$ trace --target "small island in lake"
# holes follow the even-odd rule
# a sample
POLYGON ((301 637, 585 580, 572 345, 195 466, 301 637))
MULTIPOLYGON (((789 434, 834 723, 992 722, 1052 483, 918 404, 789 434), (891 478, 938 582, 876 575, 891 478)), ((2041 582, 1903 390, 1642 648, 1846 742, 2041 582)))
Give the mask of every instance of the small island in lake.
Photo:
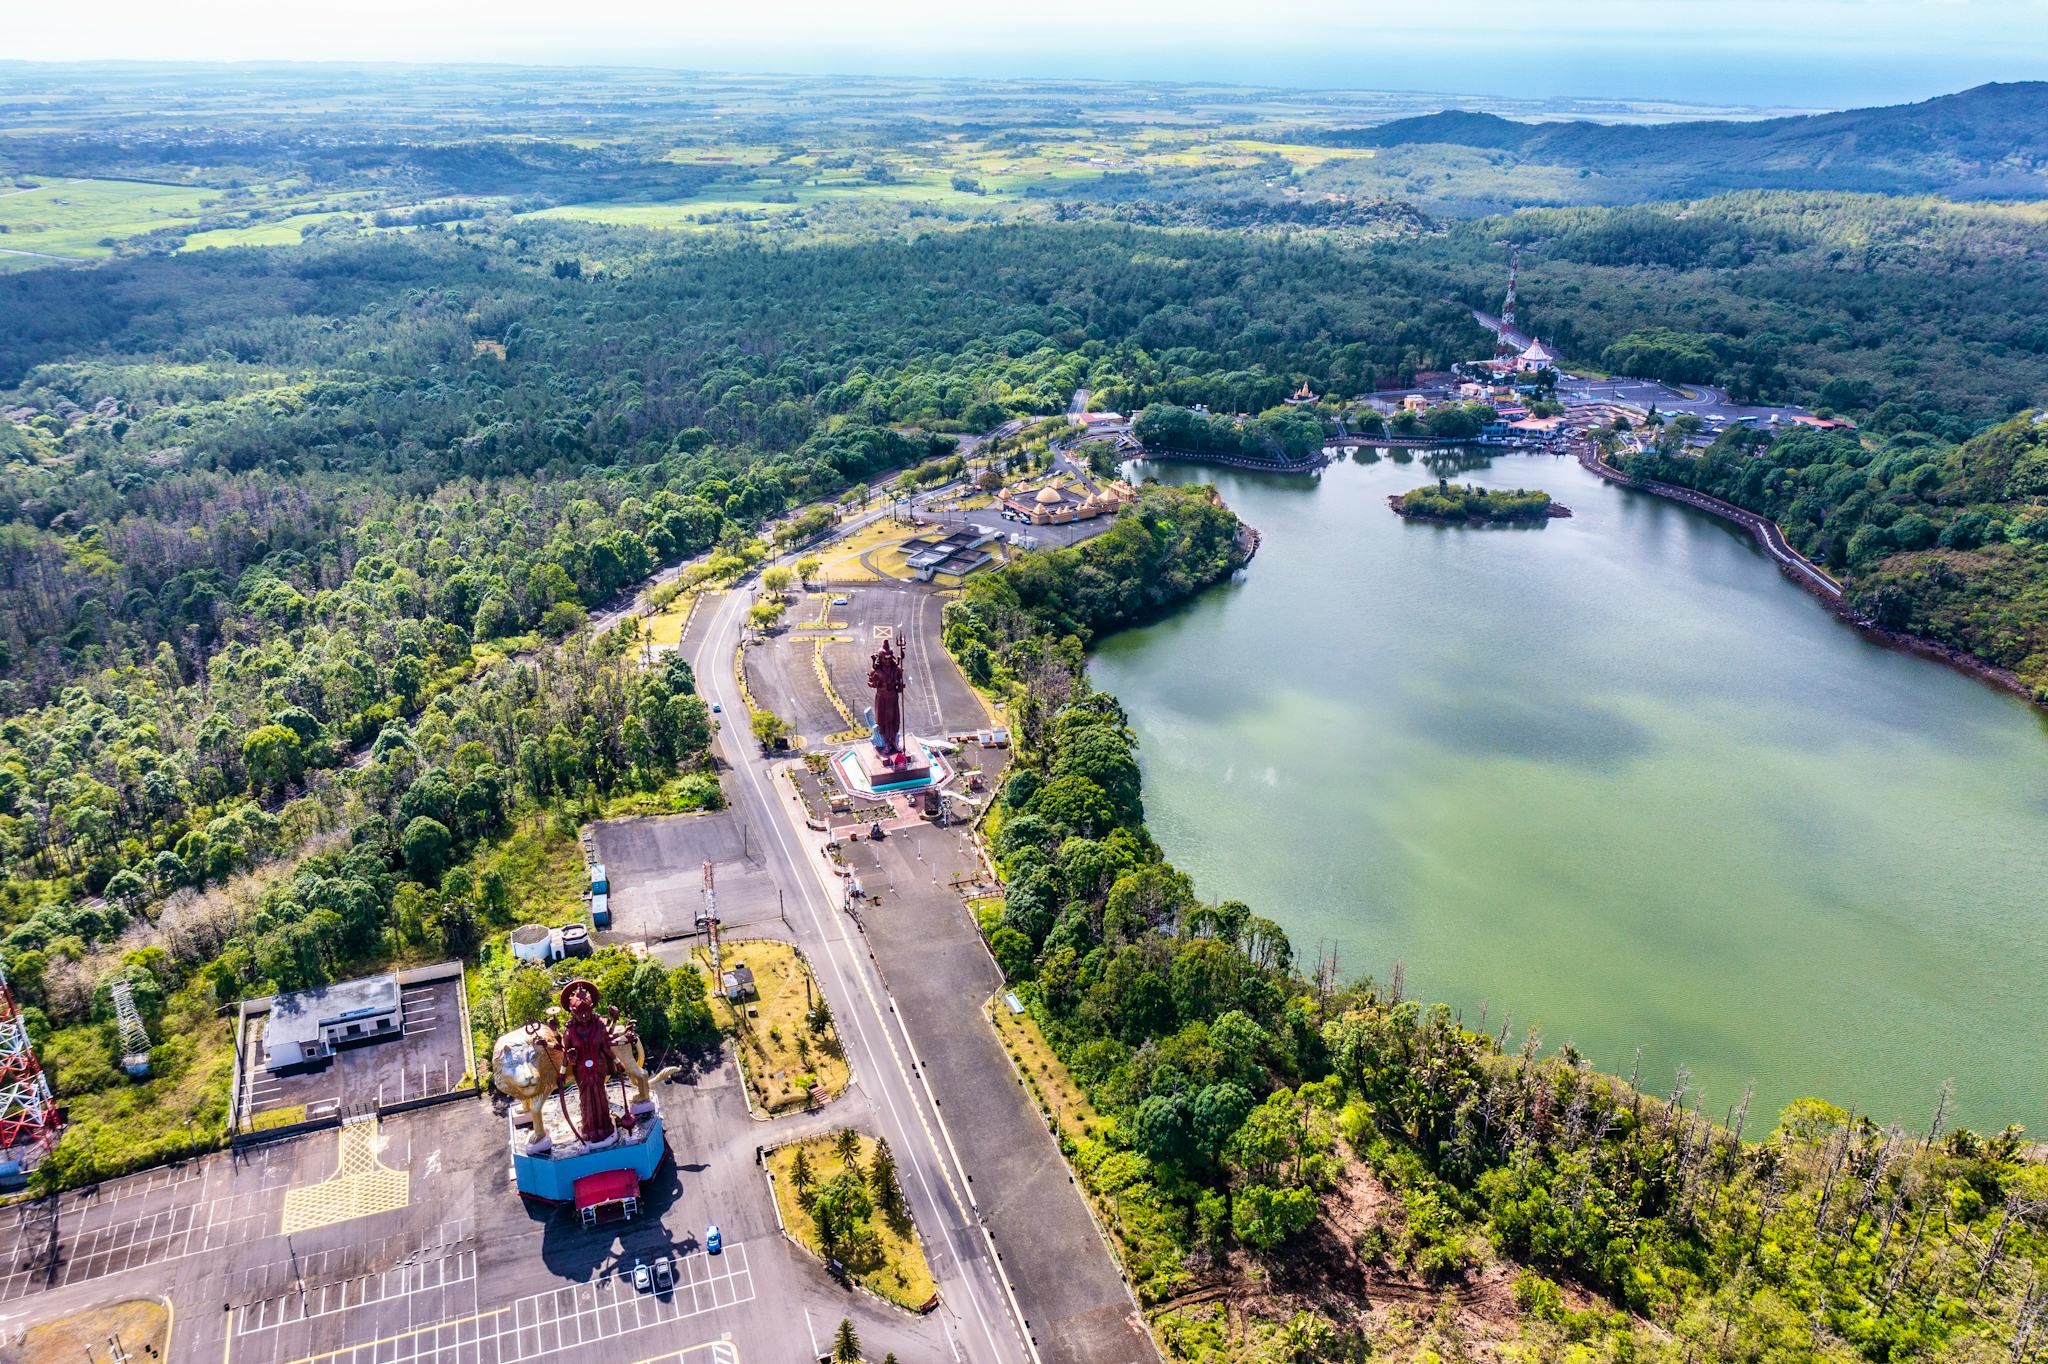
POLYGON ((1407 518, 1453 523, 1502 524, 1540 523, 1546 519, 1571 516, 1571 510, 1540 490, 1500 490, 1457 484, 1441 479, 1435 484, 1388 497, 1389 504, 1397 514, 1407 518))

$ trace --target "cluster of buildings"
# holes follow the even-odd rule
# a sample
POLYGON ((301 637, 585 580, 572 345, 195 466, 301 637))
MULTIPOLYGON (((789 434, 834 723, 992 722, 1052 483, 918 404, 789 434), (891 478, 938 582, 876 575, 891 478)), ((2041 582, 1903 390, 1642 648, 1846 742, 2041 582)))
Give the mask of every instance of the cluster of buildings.
POLYGON ((1132 487, 1120 478, 1102 480, 1079 468, 1063 468, 1037 480, 1024 480, 1004 490, 998 502, 1004 518, 1036 525, 1063 524, 1114 514, 1136 496, 1132 487))

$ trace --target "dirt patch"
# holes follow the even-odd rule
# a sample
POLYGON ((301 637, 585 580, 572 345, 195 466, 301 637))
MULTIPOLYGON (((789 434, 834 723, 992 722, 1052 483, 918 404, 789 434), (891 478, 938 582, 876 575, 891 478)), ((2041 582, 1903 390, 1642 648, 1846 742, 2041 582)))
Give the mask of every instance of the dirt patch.
POLYGON ((1285 1322, 1302 1310, 1376 1337, 1400 1320, 1431 1323, 1465 1345, 1470 1361, 1500 1360, 1500 1346, 1519 1337, 1522 1314, 1514 1298, 1515 1265, 1491 1261, 1443 1284, 1430 1284, 1404 1268, 1364 1258, 1357 1249, 1377 1230, 1393 1236, 1402 1222, 1402 1201, 1368 1168, 1356 1160, 1346 1167, 1335 1190, 1324 1197, 1318 1223, 1282 1251, 1263 1256, 1237 1250, 1187 1292, 1152 1309, 1152 1317, 1191 1308, 1223 1311, 1232 1341, 1244 1340, 1255 1323, 1285 1322))
POLYGON ((0 1344, 0 1364, 29 1364, 33 1361, 85 1359, 89 1348, 93 1358, 111 1358, 111 1340, 118 1335, 120 1347, 139 1364, 166 1358, 171 1318, 163 1303, 152 1300, 135 1300, 92 1309, 29 1329, 19 1342, 0 1344))

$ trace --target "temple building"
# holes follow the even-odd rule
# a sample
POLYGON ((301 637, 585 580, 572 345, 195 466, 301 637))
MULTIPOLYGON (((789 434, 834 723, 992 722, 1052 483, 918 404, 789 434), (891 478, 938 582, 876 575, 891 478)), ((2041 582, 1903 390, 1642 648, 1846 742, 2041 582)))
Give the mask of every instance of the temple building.
POLYGON ((1039 525, 1068 523, 1113 514, 1134 498, 1134 490, 1122 478, 1099 481, 1079 470, 1053 474, 1038 482, 1023 482, 1005 490, 1001 499, 1002 512, 1009 518, 1039 525))

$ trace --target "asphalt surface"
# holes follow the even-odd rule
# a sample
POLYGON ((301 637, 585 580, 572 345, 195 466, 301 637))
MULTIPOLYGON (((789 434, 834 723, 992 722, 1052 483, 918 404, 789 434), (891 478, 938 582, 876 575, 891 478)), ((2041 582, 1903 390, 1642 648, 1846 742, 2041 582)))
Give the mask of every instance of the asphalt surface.
POLYGON ((982 1009, 1003 983, 947 874, 968 858, 960 846, 966 832, 913 824, 897 828, 884 841, 847 844, 846 857, 865 887, 882 901, 863 913, 866 935, 962 1151, 980 1214, 992 1232, 1041 1355, 1046 1361, 1128 1364, 1157 1358, 1136 1307, 1041 1116, 982 1009))
MULTIPOLYGON (((878 973, 896 1025, 944 1120, 943 1155, 954 1156, 973 1218, 992 1238, 1038 1357, 1061 1364, 1132 1364, 1157 1357, 1133 1301, 1042 1118, 1019 1080, 982 1008, 1002 983, 951 881, 977 865, 967 829, 941 829, 900 814, 885 841, 847 843, 844 855, 877 903, 862 912, 863 935, 829 909, 830 936, 853 950, 856 974, 878 973)), ((848 642, 827 646, 827 669, 848 705, 863 705, 866 661, 880 628, 901 635, 910 662, 904 712, 908 731, 929 736, 984 727, 987 713, 939 644, 943 596, 921 585, 869 584, 847 590, 848 603, 830 611, 848 642)), ((818 880, 820 835, 805 830, 781 780, 767 782, 807 863, 790 874, 818 880)), ((713 700, 729 685, 730 668, 719 663, 720 636, 709 634, 698 675, 713 700)), ((797 691, 818 689, 808 667, 809 643, 798 640, 806 666, 777 669, 797 691)), ((764 769, 750 744, 733 743, 727 757, 747 771, 764 769)), ((779 639, 749 647, 750 660, 791 644, 779 639)), ((791 913, 798 940, 818 960, 798 914, 791 913)), ((824 705, 821 693, 796 703, 801 711, 824 705)), ((727 782, 736 804, 742 781, 727 782)), ((737 741, 742 733, 733 722, 726 731, 737 741)), ((838 903, 835 881, 827 903, 838 903)))
POLYGON ((287 1195, 335 1174, 340 1137, 331 1131, 175 1165, 56 1199, 10 1208, 1 1218, 0 1332, 136 1296, 166 1298, 174 1308, 170 1360, 267 1364, 306 1360, 352 1364, 510 1364, 661 1359, 810 1360, 843 1316, 852 1318, 874 1358, 893 1350, 905 1361, 954 1358, 951 1323, 941 1316, 917 1317, 835 1285, 816 1261, 781 1237, 754 1147, 848 1124, 870 1127, 874 1117, 846 1099, 796 1119, 766 1125, 748 1116, 736 1070, 727 1062, 655 1091, 676 1161, 657 1172, 638 1221, 585 1230, 569 1215, 526 1205, 511 1187, 507 1121, 492 1103, 472 1098, 386 1118, 377 1130, 378 1161, 409 1179, 405 1205, 286 1235, 280 1217, 287 1195), (631 1282, 635 1262, 668 1258, 677 1281, 667 1292, 637 1292, 631 1282), (714 1257, 702 1244, 707 1224, 719 1223, 725 1250, 714 1257))
POLYGON ((722 706, 721 746, 732 769, 725 787, 734 809, 760 831, 763 857, 787 895, 789 922, 834 1006, 836 1019, 859 1086, 875 1108, 878 1134, 887 1137, 898 1156, 905 1191, 940 1286, 944 1313, 963 1358, 978 1361, 1021 1361, 1030 1357, 986 1237, 963 1195, 966 1178, 922 1084, 912 1074, 909 1045, 854 926, 839 908, 812 861, 817 855, 799 835, 801 817, 783 813, 784 802, 795 805, 795 796, 773 776, 742 726, 746 710, 727 661, 737 644, 745 612, 745 594, 735 592, 722 601, 700 637, 698 674, 703 695, 722 706))

